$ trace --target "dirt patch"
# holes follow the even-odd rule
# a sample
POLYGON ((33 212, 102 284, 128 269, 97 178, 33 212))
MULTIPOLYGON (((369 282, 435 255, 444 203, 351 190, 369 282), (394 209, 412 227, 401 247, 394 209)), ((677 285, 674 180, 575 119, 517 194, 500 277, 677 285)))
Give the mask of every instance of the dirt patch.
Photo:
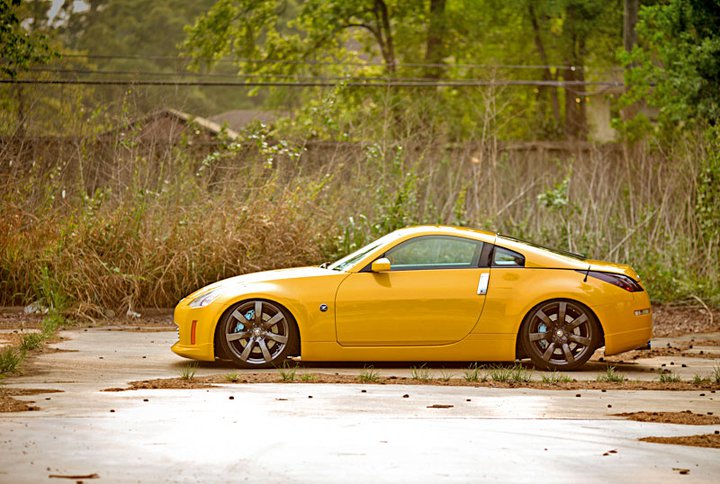
POLYGON ((624 417, 630 420, 645 422, 665 423, 691 425, 711 425, 720 424, 720 417, 713 415, 706 415, 693 413, 689 410, 679 412, 644 412, 646 411, 615 414, 615 415, 624 417))
POLYGON ((699 334, 688 341, 675 341, 664 346, 654 347, 649 350, 635 350, 608 357, 604 357, 601 361, 612 363, 643 358, 648 358, 674 356, 682 356, 687 357, 713 359, 720 358, 720 339, 717 339, 715 334, 709 334, 707 335, 699 334), (697 351, 698 346, 704 350, 697 351))
MULTIPOLYGON (((68 328, 116 327, 116 330, 132 330, 137 327, 146 328, 157 327, 156 331, 170 330, 174 329, 172 308, 165 309, 140 309, 141 318, 130 318, 123 315, 90 319, 84 318, 79 318, 68 315, 70 321, 68 325, 60 328, 62 330, 68 328)), ((25 314, 23 307, 0 307, 0 329, 42 329, 42 321, 45 315, 39 313, 25 314)))
POLYGON ((646 437, 638 439, 641 441, 654 443, 680 445, 697 447, 714 448, 720 448, 720 434, 704 434, 700 435, 685 436, 673 437, 646 437))
POLYGON ((378 377, 372 381, 362 381, 361 376, 317 373, 299 373, 293 378, 271 373, 243 373, 237 374, 213 375, 189 379, 173 378, 130 382, 127 388, 108 388, 103 391, 118 391, 148 389, 179 389, 206 388, 221 384, 246 383, 330 383, 334 384, 423 385, 501 388, 526 388, 550 390, 654 390, 675 391, 706 390, 713 392, 720 389, 720 383, 701 382, 697 384, 690 382, 681 382, 667 383, 656 381, 638 381, 612 382, 580 381, 549 383, 538 381, 519 382, 485 381, 469 381, 457 378, 443 379, 416 379, 405 377, 378 377))
POLYGON ((657 305, 653 307, 653 321, 654 325, 653 332, 653 337, 673 337, 695 333, 710 333, 720 331, 720 309, 713 308, 709 311, 701 305, 657 305))
POLYGON ((24 401, 18 400, 12 397, 21 396, 61 392, 60 390, 50 389, 29 389, 7 388, 0 388, 0 413, 9 412, 33 411, 41 409, 34 405, 35 401, 24 401))
POLYGON ((190 389, 209 388, 215 386, 210 382, 205 380, 207 378, 194 378, 190 379, 176 378, 171 378, 167 379, 156 379, 141 381, 134 381, 129 383, 130 386, 126 388, 115 387, 101 390, 107 392, 116 392, 128 390, 159 389, 190 389))
POLYGON ((116 326, 105 329, 109 331, 140 332, 141 333, 164 332, 173 331, 177 328, 173 323, 167 323, 163 324, 159 324, 154 326, 116 326))

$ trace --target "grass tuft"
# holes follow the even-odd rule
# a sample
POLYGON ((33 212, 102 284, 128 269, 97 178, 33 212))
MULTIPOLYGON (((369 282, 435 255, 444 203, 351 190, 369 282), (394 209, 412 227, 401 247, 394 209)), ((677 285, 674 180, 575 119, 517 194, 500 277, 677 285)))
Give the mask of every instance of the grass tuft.
POLYGON ((11 347, 7 347, 0 350, 0 375, 4 375, 9 374, 17 370, 22 361, 23 357, 22 352, 15 348, 11 347))
POLYGON ((716 383, 720 383, 720 364, 714 366, 713 371, 710 378, 712 382, 716 383))
POLYGON ((313 374, 308 373, 304 373, 299 376, 300 381, 307 383, 313 382, 316 380, 316 376, 313 374))
POLYGON ((297 373, 297 366, 289 366, 285 363, 282 368, 277 368, 283 382, 291 382, 295 381, 297 373))
POLYGON ((378 372, 371 366, 367 367, 364 367, 359 376, 360 383, 375 383, 380 380, 380 376, 378 372))
POLYGON ((491 368, 489 372, 490 379, 497 382, 512 383, 530 382, 532 379, 532 371, 527 369, 521 365, 516 364, 511 367, 507 367, 499 366, 491 368))
POLYGON ((442 382, 449 382, 452 377, 452 373, 447 371, 441 371, 438 380, 442 382))
POLYGON ((239 379, 239 374, 237 373, 229 373, 225 375, 224 376, 225 380, 232 383, 236 383, 239 379))
POLYGON ((570 377, 565 374, 558 371, 554 371, 549 374, 543 375, 541 381, 544 383, 568 383, 572 381, 570 377))
POLYGON ((432 376, 428 368, 426 368, 424 364, 419 367, 411 367, 411 378, 414 380, 424 381, 428 381, 432 379, 432 376))
POLYGON ((597 376, 596 381, 601 382, 621 383, 627 379, 624 376, 617 372, 616 371, 614 366, 608 366, 605 373, 597 376))
POLYGON ((487 375, 481 371, 477 364, 472 364, 464 373, 464 379, 469 382, 483 382, 487 381, 487 375))
POLYGON ((191 381, 195 376, 196 370, 198 366, 198 362, 190 362, 184 366, 181 372, 180 378, 187 381, 191 381))
POLYGON ((39 349, 43 344, 46 338, 45 333, 29 333, 22 335, 22 337, 19 349, 23 352, 31 351, 39 349))
POLYGON ((680 376, 671 372, 669 373, 663 373, 659 375, 659 381, 662 383, 677 383, 681 381, 681 380, 680 376))

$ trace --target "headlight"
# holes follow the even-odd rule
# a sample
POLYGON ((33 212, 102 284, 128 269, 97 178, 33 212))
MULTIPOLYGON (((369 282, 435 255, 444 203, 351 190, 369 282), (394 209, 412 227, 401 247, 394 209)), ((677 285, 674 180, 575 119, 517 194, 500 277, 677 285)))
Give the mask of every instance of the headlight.
POLYGON ((193 299, 189 304, 189 307, 194 308, 199 308, 204 307, 208 305, 214 301, 221 293, 220 289, 214 289, 193 299))

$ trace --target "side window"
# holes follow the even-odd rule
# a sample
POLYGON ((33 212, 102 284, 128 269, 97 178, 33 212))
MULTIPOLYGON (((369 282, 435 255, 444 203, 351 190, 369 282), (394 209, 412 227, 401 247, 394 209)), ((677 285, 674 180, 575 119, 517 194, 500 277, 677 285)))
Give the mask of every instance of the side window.
POLYGON ((405 242, 387 252, 385 256, 390 260, 393 271, 400 270, 440 269, 457 268, 468 268, 477 267, 482 249, 483 243, 478 241, 450 236, 423 236, 405 242))
POLYGON ((516 252, 500 247, 496 246, 494 250, 492 266, 494 267, 525 267, 525 260, 524 256, 516 252))

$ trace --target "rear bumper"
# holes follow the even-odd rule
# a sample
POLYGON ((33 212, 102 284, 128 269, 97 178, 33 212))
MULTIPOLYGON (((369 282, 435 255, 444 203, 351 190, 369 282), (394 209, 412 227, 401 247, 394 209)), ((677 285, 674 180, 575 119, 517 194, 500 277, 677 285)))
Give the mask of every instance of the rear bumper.
POLYGON ((649 298, 646 292, 633 293, 633 298, 618 303, 605 305, 594 309, 603 326, 605 337, 605 355, 612 355, 636 349, 647 348, 652 337, 652 312, 649 298))

